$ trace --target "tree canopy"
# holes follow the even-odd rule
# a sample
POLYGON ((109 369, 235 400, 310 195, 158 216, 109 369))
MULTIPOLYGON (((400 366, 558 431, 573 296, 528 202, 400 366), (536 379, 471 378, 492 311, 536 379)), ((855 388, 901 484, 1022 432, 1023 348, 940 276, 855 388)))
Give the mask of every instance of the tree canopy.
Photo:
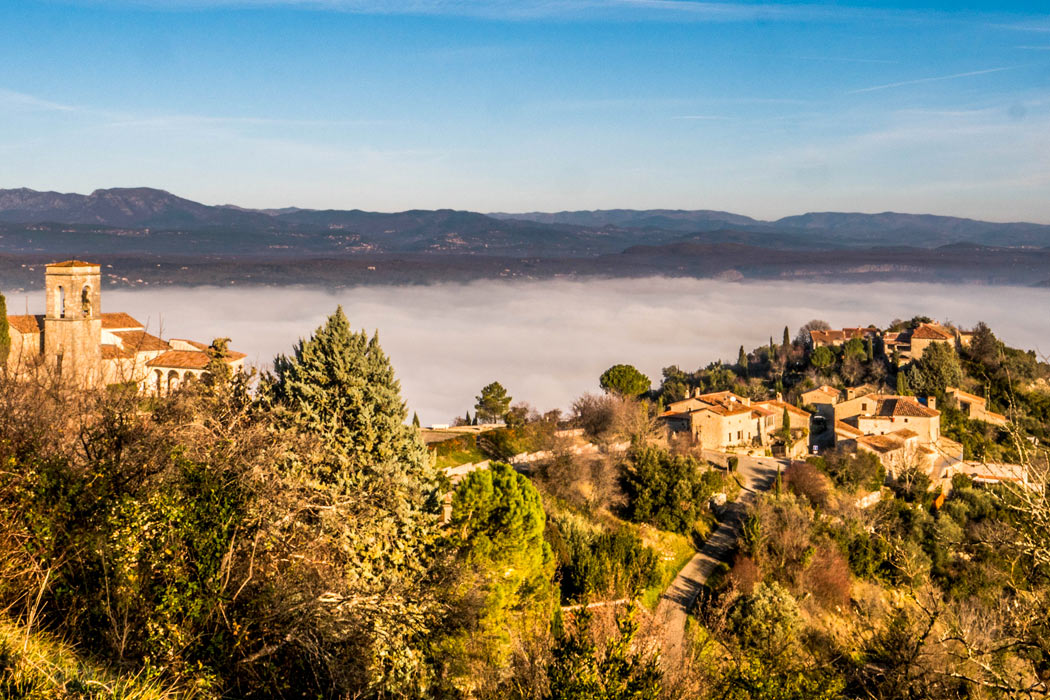
POLYGON ((475 406, 476 412, 475 420, 489 423, 496 422, 505 416, 511 405, 512 397, 508 395, 507 391, 497 380, 482 388, 480 395, 475 398, 477 402, 475 406))
POLYGON ((908 387, 917 395, 943 397, 946 386, 958 386, 962 382, 963 374, 959 357, 954 348, 949 343, 937 342, 929 345, 918 360, 914 361, 908 369, 907 376, 908 387))
MULTIPOLYGON (((285 420, 301 428, 325 438, 327 445, 338 447, 339 469, 376 471, 383 465, 397 465, 402 476, 412 479, 425 472, 428 461, 427 454, 416 432, 405 425, 407 409, 400 395, 400 385, 376 335, 370 338, 363 332, 353 332, 340 306, 309 339, 301 341, 295 346, 291 358, 280 354, 274 361, 274 373, 263 386, 273 402, 282 407, 285 420)), ((339 478, 337 471, 331 477, 339 478)))
POLYGON ((810 362, 815 367, 822 370, 827 368, 834 364, 835 358, 830 349, 824 346, 820 346, 815 349, 810 356, 810 362))
POLYGON ((651 380, 631 365, 625 364, 618 364, 611 367, 600 376, 600 386, 604 391, 616 393, 625 396, 637 396, 649 391, 651 386, 651 380))
POLYGON ((455 627, 439 643, 439 656, 445 656, 447 682, 463 691, 472 692, 484 676, 507 666, 513 643, 529 625, 545 625, 552 614, 554 558, 544 537, 545 515, 540 494, 529 480, 506 464, 496 463, 489 468, 472 472, 460 483, 453 496, 448 545, 455 549, 461 573, 452 596, 457 610, 455 627))

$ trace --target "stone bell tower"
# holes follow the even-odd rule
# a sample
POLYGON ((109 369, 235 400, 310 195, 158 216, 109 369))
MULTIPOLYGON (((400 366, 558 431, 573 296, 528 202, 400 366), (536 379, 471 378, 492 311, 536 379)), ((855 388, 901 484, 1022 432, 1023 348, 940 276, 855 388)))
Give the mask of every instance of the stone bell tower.
POLYGON ((101 380, 101 333, 100 266, 80 261, 68 261, 46 265, 46 313, 44 321, 44 356, 63 380, 81 387, 92 385, 101 380))

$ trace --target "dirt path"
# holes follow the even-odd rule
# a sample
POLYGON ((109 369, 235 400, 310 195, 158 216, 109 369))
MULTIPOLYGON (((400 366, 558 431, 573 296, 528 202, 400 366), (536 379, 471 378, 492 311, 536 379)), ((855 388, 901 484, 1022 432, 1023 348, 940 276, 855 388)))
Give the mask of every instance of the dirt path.
POLYGON ((768 458, 756 458, 741 456, 738 471, 740 477, 750 491, 737 501, 729 505, 718 527, 708 538, 703 548, 688 562, 661 597, 654 616, 657 627, 663 641, 662 658, 666 670, 677 669, 682 664, 685 651, 685 628, 688 615, 704 585, 720 562, 726 561, 736 546, 747 505, 754 499, 754 492, 770 490, 775 482, 778 463, 782 469, 788 465, 787 461, 768 458))

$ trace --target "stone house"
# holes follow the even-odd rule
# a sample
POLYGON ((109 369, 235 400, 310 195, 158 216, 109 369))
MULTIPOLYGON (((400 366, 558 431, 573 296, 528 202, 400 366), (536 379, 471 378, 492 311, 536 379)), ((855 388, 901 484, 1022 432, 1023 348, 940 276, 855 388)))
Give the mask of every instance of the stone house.
POLYGON ((946 390, 946 395, 955 400, 960 410, 970 419, 1002 426, 1007 424, 1008 420, 1006 416, 987 409, 987 399, 961 390, 955 387, 948 386, 946 390))
POLYGON ((809 330, 811 348, 822 347, 841 347, 854 338, 865 340, 871 337, 873 344, 879 338, 879 330, 873 327, 862 328, 857 327, 834 330, 809 330))
MULTIPOLYGON (((41 315, 9 315, 11 347, 7 362, 7 370, 17 376, 26 376, 39 372, 53 373, 69 384, 83 388, 120 384, 136 384, 142 392, 163 394, 173 390, 185 380, 202 377, 211 359, 206 344, 185 340, 166 341, 147 332, 144 325, 126 313, 102 313, 100 265, 71 260, 47 265, 45 275, 46 313, 41 315)), ((244 353, 228 351, 224 359, 233 371, 243 369, 244 353)))
POLYGON ((874 394, 856 399, 860 409, 852 415, 842 415, 839 419, 853 425, 866 435, 884 435, 903 429, 915 432, 921 444, 935 444, 940 438, 940 412, 931 406, 923 405, 914 397, 874 394))
POLYGON ((814 408, 817 414, 822 416, 829 421, 834 421, 834 407, 838 402, 840 398, 840 394, 839 390, 826 384, 801 394, 800 398, 802 405, 814 408))
POLYGON ((935 343, 950 343, 954 347, 968 347, 973 333, 961 331, 955 328, 935 323, 921 323, 915 329, 894 333, 885 334, 883 340, 887 355, 891 355, 895 350, 898 355, 901 363, 919 360, 929 346, 935 343))
POLYGON ((835 405, 837 419, 834 425, 836 446, 851 450, 870 452, 877 455, 891 476, 907 466, 916 466, 934 477, 946 468, 962 460, 962 446, 940 434, 940 413, 932 396, 923 403, 915 397, 879 394, 867 394, 835 405))
POLYGON ((769 445, 776 433, 782 427, 784 407, 788 407, 789 429, 809 431, 809 414, 778 399, 754 402, 729 391, 701 394, 698 389, 693 396, 670 404, 661 417, 672 432, 687 432, 703 449, 721 451, 733 448, 743 448, 769 445))
POLYGON ((932 472, 937 455, 937 449, 929 443, 921 443, 919 434, 909 429, 901 429, 886 434, 866 435, 856 439, 857 452, 869 452, 875 454, 886 469, 889 476, 893 478, 907 468, 916 467, 927 473, 932 472))

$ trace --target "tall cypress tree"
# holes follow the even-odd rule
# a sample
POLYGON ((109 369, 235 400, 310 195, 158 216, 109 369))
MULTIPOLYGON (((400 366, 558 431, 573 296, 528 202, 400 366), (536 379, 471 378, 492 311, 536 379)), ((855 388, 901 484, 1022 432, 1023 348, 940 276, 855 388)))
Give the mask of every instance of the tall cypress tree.
POLYGON ((791 339, 789 329, 786 325, 783 332, 783 343, 782 343, 785 348, 791 346, 791 339))
POLYGON ((5 368, 10 351, 10 343, 11 345, 9 324, 7 319, 6 300, 3 294, 0 292, 0 369, 5 368))
POLYGON ((910 391, 907 379, 907 374, 903 371, 898 371, 896 378, 896 391, 898 396, 906 396, 910 395, 910 391))

